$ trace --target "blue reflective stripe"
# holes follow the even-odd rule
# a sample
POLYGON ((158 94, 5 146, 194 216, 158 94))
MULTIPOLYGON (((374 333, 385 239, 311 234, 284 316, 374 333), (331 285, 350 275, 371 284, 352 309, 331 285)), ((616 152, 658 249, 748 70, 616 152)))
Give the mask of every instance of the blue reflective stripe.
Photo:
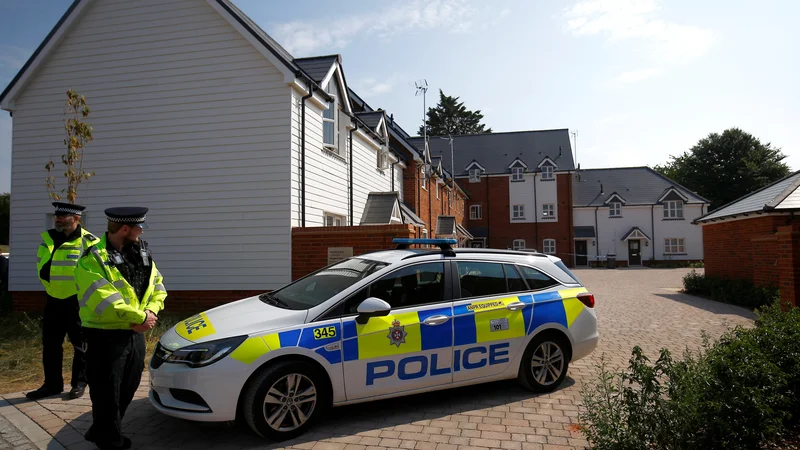
POLYGON ((474 312, 467 309, 468 304, 463 304, 459 305, 455 305, 453 309, 454 315, 458 316, 463 315, 470 314, 470 315, 474 314, 474 312))
MULTIPOLYGON (((525 327, 526 325, 526 334, 528 334, 534 311, 534 306, 531 304, 526 304, 522 311, 525 327)), ((535 306, 537 315, 539 306, 535 306)))
POLYGON ((352 320, 343 322, 343 339, 355 338, 357 335, 356 321, 352 320))
POLYGON ((529 294, 527 295, 522 295, 518 296, 518 300, 521 302, 528 304, 530 304, 534 303, 533 295, 529 294))
POLYGON ((462 345, 473 344, 477 342, 477 334, 474 313, 454 317, 455 337, 454 345, 458 346, 462 345))
POLYGON ((540 293, 534 294, 534 302, 538 303, 543 302, 557 300, 561 300, 560 294, 556 291, 550 292, 540 293))
POLYGON ((351 361, 359 359, 358 345, 358 339, 354 338, 343 341, 343 352, 345 361, 351 361))
POLYGON ((313 349, 327 345, 341 340, 341 331, 339 323, 328 323, 330 324, 321 325, 303 329, 298 346, 305 348, 313 349), (319 339, 314 339, 314 330, 321 328, 328 328, 330 327, 334 327, 336 331, 334 337, 323 338, 319 339))
POLYGON ((549 323, 557 323, 567 328, 566 314, 562 301, 557 302, 548 302, 534 305, 535 312, 532 320, 527 332, 529 334, 535 330, 539 326, 549 323))
POLYGON ((279 333, 279 337, 281 348, 297 346, 298 342, 301 332, 301 330, 292 330, 279 333))
POLYGON ((423 351, 441 348, 451 347, 453 340, 453 321, 450 307, 440 308, 417 312, 421 323, 420 328, 421 332, 421 347, 423 351), (426 325, 422 323, 425 319, 435 315, 444 315, 452 318, 445 323, 438 325, 426 325))
POLYGON ((323 347, 316 350, 316 352, 326 359, 330 364, 338 364, 342 362, 341 350, 329 351, 323 347))

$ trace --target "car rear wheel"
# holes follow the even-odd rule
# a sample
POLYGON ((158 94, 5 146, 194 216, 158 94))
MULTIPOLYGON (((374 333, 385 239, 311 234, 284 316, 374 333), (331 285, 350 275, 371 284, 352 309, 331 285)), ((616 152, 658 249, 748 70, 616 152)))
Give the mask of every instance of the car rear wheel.
POLYGON ((330 394, 327 384, 315 368, 309 364, 297 361, 285 361, 268 367, 253 379, 245 396, 243 412, 248 425, 257 433, 263 437, 279 441, 294 438, 306 432, 330 405, 330 394))
POLYGON ((518 375, 518 381, 527 389, 539 393, 551 392, 558 388, 566 377, 569 366, 569 345, 565 338, 554 333, 542 333, 534 338, 527 347, 522 359, 518 375))

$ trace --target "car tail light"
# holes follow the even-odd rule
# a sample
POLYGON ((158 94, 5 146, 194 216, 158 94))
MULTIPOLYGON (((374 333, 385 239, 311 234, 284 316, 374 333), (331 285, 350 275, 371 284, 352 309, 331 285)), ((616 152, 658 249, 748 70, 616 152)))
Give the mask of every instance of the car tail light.
POLYGON ((595 299, 593 294, 587 292, 585 293, 581 293, 577 295, 578 300, 580 300, 586 307, 590 308, 594 308, 595 304, 595 299))

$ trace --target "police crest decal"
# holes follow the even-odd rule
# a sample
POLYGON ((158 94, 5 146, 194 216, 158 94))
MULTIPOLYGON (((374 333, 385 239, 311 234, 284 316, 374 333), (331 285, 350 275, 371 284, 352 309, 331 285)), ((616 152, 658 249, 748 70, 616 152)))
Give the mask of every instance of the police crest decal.
POLYGON ((404 328, 396 318, 392 323, 393 326, 389 328, 389 333, 387 336, 390 341, 390 345, 395 345, 399 348, 400 344, 406 343, 405 339, 407 335, 407 332, 405 332, 404 328))

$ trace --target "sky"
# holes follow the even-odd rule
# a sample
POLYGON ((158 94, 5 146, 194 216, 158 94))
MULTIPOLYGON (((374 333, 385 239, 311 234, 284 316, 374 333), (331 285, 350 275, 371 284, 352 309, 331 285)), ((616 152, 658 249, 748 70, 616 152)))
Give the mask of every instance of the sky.
MULTIPOLYGON (((800 59, 798 53, 800 2, 789 0, 766 0, 757 3, 738 0, 535 0, 486 1, 472 0, 412 0, 401 2, 347 1, 270 2, 259 0, 232 1, 296 57, 341 54, 347 83, 374 108, 385 108, 408 133, 415 135, 423 119, 423 102, 435 107, 440 91, 460 98, 468 109, 482 111, 485 124, 496 132, 568 128, 573 135, 573 149, 581 168, 656 165, 684 152, 709 134, 735 126, 782 150, 791 169, 800 170, 800 59), (416 95, 415 81, 425 79, 429 87, 426 96, 416 95)), ((72 0, 0 0, 0 17, 6 18, 0 30, 0 89, 6 86, 68 7, 72 0)), ((11 119, 7 111, 0 111, 0 192, 10 191, 11 149, 11 119)))

